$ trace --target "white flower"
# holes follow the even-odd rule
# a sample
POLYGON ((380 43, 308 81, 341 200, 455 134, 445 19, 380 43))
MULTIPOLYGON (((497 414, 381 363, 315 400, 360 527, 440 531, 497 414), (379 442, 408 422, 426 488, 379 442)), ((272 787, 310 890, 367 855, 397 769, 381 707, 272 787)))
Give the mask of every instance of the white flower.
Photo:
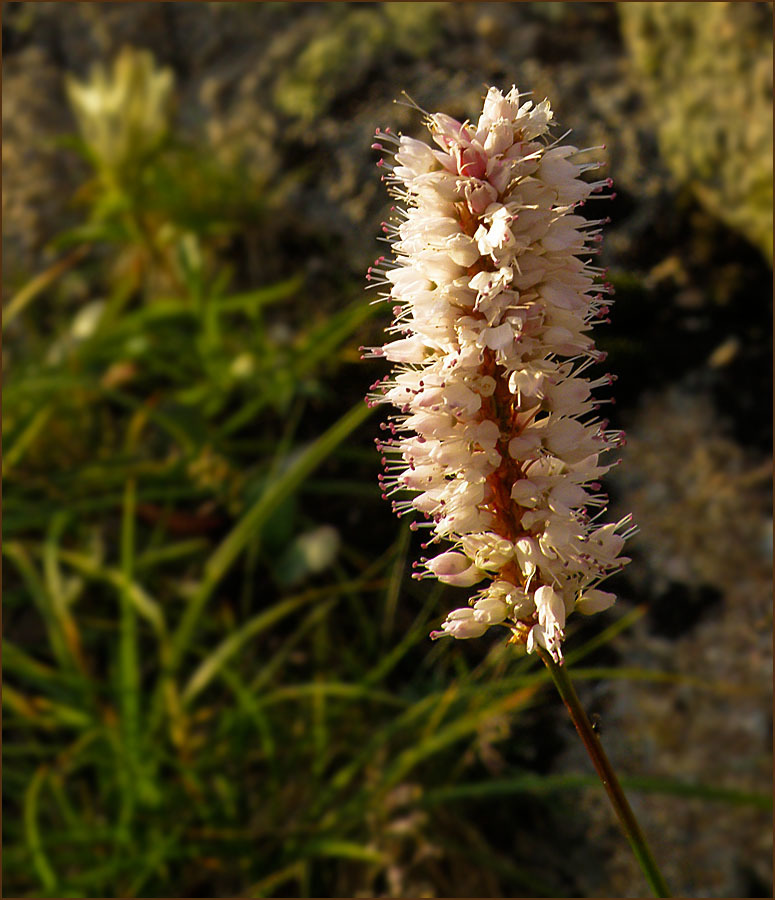
POLYGON ((590 615, 608 608, 614 603, 616 598, 614 594, 594 589, 583 592, 580 596, 576 603, 575 609, 586 615, 590 615))
POLYGON ((483 576, 463 553, 447 552, 436 557, 428 563, 428 568, 441 582, 466 587, 470 586, 481 580, 483 576))
POLYGON ((114 61, 112 71, 99 64, 93 65, 89 81, 81 82, 71 76, 66 77, 66 91, 84 139, 103 169, 117 175, 122 168, 155 147, 167 131, 169 125, 171 97, 173 88, 173 74, 170 68, 157 68, 152 55, 147 51, 124 47, 114 61))
POLYGON ((558 662, 562 659, 561 648, 561 642, 564 636, 563 630, 566 616, 563 598, 550 587, 545 585, 540 587, 535 591, 534 600, 537 609, 538 623, 531 631, 536 639, 548 650, 558 662))
POLYGON ((505 625, 531 651, 541 645, 560 663, 566 616, 575 610, 588 614, 607 608, 616 599, 596 586, 628 560, 619 554, 632 529, 629 517, 607 525, 597 521, 608 501, 596 480, 611 467, 599 462, 600 455, 621 442, 621 435, 596 418, 595 389, 611 384, 614 377, 583 378, 588 367, 604 358, 587 332, 608 313, 610 289, 591 262, 601 222, 583 219, 577 208, 611 181, 585 182, 579 175, 595 165, 575 163, 576 147, 554 145, 548 133, 553 117, 548 101, 523 103, 515 87, 505 94, 490 87, 476 127, 440 113, 425 116, 435 146, 379 130, 377 150, 392 144, 395 165, 384 164, 392 193, 399 201, 396 221, 385 226, 393 247, 393 260, 378 259, 367 275, 394 307, 393 339, 367 353, 394 362, 393 373, 376 384, 368 401, 393 404, 400 411, 390 419, 388 439, 379 443, 386 470, 380 481, 397 514, 424 517, 431 547, 444 539, 452 547, 422 561, 415 577, 433 577, 457 587, 480 586, 467 607, 454 610, 433 637, 474 638, 496 623, 505 625))
POLYGON ((468 608, 460 608, 450 613, 443 624, 441 631, 431 632, 432 639, 447 635, 460 639, 482 636, 489 626, 487 622, 476 621, 474 609, 468 608))

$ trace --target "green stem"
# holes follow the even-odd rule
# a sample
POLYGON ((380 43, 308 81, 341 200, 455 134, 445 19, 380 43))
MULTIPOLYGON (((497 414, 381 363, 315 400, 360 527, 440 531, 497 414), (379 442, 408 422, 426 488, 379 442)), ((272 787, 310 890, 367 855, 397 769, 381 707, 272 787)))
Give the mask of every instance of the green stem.
POLYGON ((565 667, 557 664, 546 650, 539 647, 538 652, 547 667, 609 798, 636 858, 655 896, 662 898, 672 897, 650 849, 608 758, 581 704, 565 667))
POLYGON ((137 640, 137 622, 135 608, 130 596, 130 586, 134 576, 135 535, 136 481, 131 478, 125 483, 120 552, 123 583, 120 593, 120 619, 118 657, 119 706, 121 721, 121 749, 124 756, 124 792, 119 821, 119 834, 123 840, 127 839, 128 829, 134 810, 138 773, 138 754, 140 673, 137 640))

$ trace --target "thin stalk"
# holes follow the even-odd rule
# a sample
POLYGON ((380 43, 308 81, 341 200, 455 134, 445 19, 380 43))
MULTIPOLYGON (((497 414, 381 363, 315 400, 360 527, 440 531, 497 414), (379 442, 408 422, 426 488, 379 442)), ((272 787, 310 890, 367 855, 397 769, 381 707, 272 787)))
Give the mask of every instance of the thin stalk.
POLYGON ((135 536, 136 481, 131 478, 125 483, 121 538, 121 568, 123 576, 123 584, 120 591, 120 613, 118 659, 119 706, 121 722, 121 740, 124 757, 124 790, 118 829, 122 840, 128 840, 128 828, 134 811, 138 772, 139 696, 139 656, 137 642, 137 620, 135 607, 130 596, 130 586, 134 575, 135 536))
POLYGON ((667 898, 672 896, 652 854, 642 830, 633 812, 607 756, 581 704, 565 667, 556 664, 548 652, 539 646, 538 652, 547 667, 577 731, 589 755, 638 862, 656 898, 667 898))

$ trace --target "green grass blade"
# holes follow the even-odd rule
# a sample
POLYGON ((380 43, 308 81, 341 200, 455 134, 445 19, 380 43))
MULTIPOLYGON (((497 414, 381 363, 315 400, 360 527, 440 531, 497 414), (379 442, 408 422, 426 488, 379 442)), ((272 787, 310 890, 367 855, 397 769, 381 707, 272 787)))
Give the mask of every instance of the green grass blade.
MULTIPOLYGON (((769 812, 773 807, 773 796, 768 793, 758 793, 697 783, 689 783, 665 778, 642 776, 627 776, 620 778, 623 786, 635 791, 693 798, 736 806, 752 807, 769 812)), ((590 782, 595 782, 594 778, 590 775, 590 782)))
POLYGON ((385 857, 383 853, 373 848, 347 840, 323 839, 311 842, 301 848, 300 854, 305 857, 325 857, 346 859, 369 863, 384 864, 385 857))
POLYGON ((214 589, 249 542, 255 538, 266 521, 285 499, 293 493, 310 473, 325 460, 336 447, 370 416, 372 410, 360 401, 327 431, 303 451, 286 471, 272 483, 224 539, 206 562, 202 583, 192 598, 173 637, 170 664, 174 671, 188 647, 203 610, 214 589))
POLYGON ((48 731, 61 727, 67 728, 82 729, 91 727, 94 723, 90 715, 82 709, 75 707, 41 696, 30 698, 6 684, 3 687, 3 698, 9 710, 14 712, 30 724, 48 731))
POLYGON ((80 246, 31 279, 7 304, 2 314, 3 324, 6 328, 26 307, 33 300, 53 284, 59 278, 88 254, 91 248, 87 246, 80 246))
POLYGON ((14 643, 4 637, 2 644, 2 662, 4 675, 12 674, 18 677, 41 685, 50 686, 57 684, 68 683, 69 679, 66 673, 40 662, 29 655, 14 643))
POLYGON ((166 641, 167 629, 166 621, 161 606, 135 581, 127 581, 125 573, 119 570, 100 565, 95 559, 84 554, 59 548, 58 557, 86 577, 105 582, 113 586, 121 595, 125 595, 140 616, 147 620, 161 641, 166 641))
POLYGON ((262 701, 250 687, 244 683, 240 677, 227 666, 221 673, 221 678, 232 692, 236 701, 238 715, 250 721, 256 728, 259 738, 264 759, 269 767, 267 782, 268 787, 273 790, 278 789, 279 779, 276 763, 277 740, 275 736, 270 718, 265 712, 262 701))
POLYGON ((57 886, 57 878, 49 862, 42 845, 38 823, 40 791, 47 777, 47 770, 44 766, 36 770, 25 793, 23 814, 26 842, 32 858, 33 867, 45 891, 51 895, 57 886))
POLYGON ((137 860, 139 871, 131 883, 127 893, 127 897, 137 897, 148 879, 152 877, 162 866, 166 857, 171 849, 177 844, 183 833, 183 829, 179 827, 172 827, 163 834, 158 835, 150 844, 150 849, 137 860))
POLYGON ((381 657, 374 667, 364 674, 363 683, 369 685, 378 683, 387 676, 406 654, 410 648, 420 641, 425 631, 430 612, 436 605, 443 586, 438 582, 429 590, 425 604, 413 623, 401 640, 386 654, 381 657))
POLYGON ((220 671, 245 645, 249 641, 287 616, 299 610, 316 598, 319 592, 305 592, 307 593, 286 600, 269 608, 251 619, 221 642, 215 650, 206 657, 192 675, 182 693, 181 699, 184 704, 190 703, 212 680, 220 671))
POLYGON ((58 554, 59 540, 69 520, 69 514, 63 510, 52 515, 43 548, 43 571, 46 588, 53 614, 58 623, 74 667, 85 675, 87 669, 82 649, 80 633, 76 620, 70 610, 59 566, 58 554))
POLYGON ((581 647, 576 648, 565 654, 566 664, 571 665, 612 640, 619 634, 631 627, 646 614, 648 608, 644 605, 640 605, 629 611, 619 619, 599 633, 585 642, 581 647))
POLYGON ((329 358, 340 344, 344 341, 364 322, 376 314, 376 308, 363 303, 362 299, 358 298, 355 302, 319 327, 311 331, 306 337, 296 369, 296 375, 298 376, 312 369, 318 362, 329 358))
MULTIPOLYGON (((599 780, 596 775, 578 774, 559 774, 539 775, 529 773, 506 779, 495 779, 477 783, 452 785, 428 791, 417 799, 422 806, 432 806, 458 800, 508 796, 515 794, 548 794, 591 787, 599 788, 599 780)), ((661 794, 691 798, 737 806, 746 806, 764 810, 772 809, 772 797, 766 794, 749 792, 703 784, 682 782, 674 779, 642 776, 621 776, 620 780, 623 786, 635 792, 661 794)))
POLYGON ((302 700, 310 697, 314 699, 321 696, 327 696, 348 699, 367 699, 403 709, 408 703, 388 692, 371 689, 363 685, 344 682, 328 682, 320 680, 315 682, 285 686, 274 691, 262 698, 262 703, 267 706, 290 700, 302 700))
POLYGON ((4 541, 2 547, 2 553, 14 564, 22 579, 45 624, 51 649, 61 668, 67 671, 73 671, 72 655, 68 644, 67 635, 63 632, 62 623, 57 616, 46 587, 31 560, 25 547, 19 541, 4 541))
MULTIPOLYGON (((249 687, 250 691, 256 695, 262 692, 265 685, 273 682, 277 674, 292 652, 302 639, 311 629, 316 627, 321 619, 327 616, 339 598, 335 598, 314 608, 306 616, 295 630, 281 645, 274 653, 271 659, 266 662, 257 673, 249 687)), ((323 592, 315 589, 314 596, 322 596, 323 592)))
POLYGON ((53 404, 48 404, 37 410, 23 427, 18 435, 13 435, 3 454, 2 465, 2 474, 5 479, 12 469, 20 462, 28 448, 34 443, 47 424, 54 410, 53 404))
POLYGON ((572 672, 574 680, 622 680, 684 685, 722 695, 740 696, 749 695, 753 692, 759 690, 759 687, 712 681, 675 672, 670 672, 632 667, 596 667, 592 668, 574 668, 572 672))
POLYGON ((135 570, 149 569, 187 557, 202 553, 209 545, 207 541, 201 538, 192 539, 164 545, 157 548, 147 549, 138 555, 135 561, 135 570))
POLYGON ((136 605, 133 600, 131 588, 134 573, 135 515, 136 485, 134 479, 128 479, 125 488, 121 532, 121 572, 118 659, 118 707, 121 720, 123 775, 122 807, 119 818, 118 843, 123 843, 121 836, 125 837, 134 808, 134 787, 139 775, 138 755, 139 751, 140 682, 137 641, 136 605))
POLYGON ((418 723, 427 723, 446 696, 463 695, 458 684, 453 684, 442 693, 427 694, 399 715, 392 718, 344 765, 329 777, 325 790, 320 791, 314 813, 319 815, 326 809, 338 810, 339 806, 337 795, 344 792, 363 768, 368 765, 395 736, 405 731, 413 736, 411 746, 396 758, 388 773, 384 775, 380 790, 386 791, 422 760, 476 730, 480 722, 493 715, 498 715, 524 703, 531 702, 536 689, 534 684, 510 693, 489 706, 482 699, 482 686, 472 685, 469 695, 474 705, 473 713, 460 716, 447 727, 430 736, 426 743, 417 733, 418 723))
POLYGON ((494 716, 524 708, 534 701, 537 688, 529 686, 518 690, 489 704, 481 704, 471 712, 459 717, 446 726, 425 735, 425 739, 418 742, 400 753, 384 775, 383 789, 387 790, 399 782, 422 761, 462 738, 474 733, 481 723, 494 716))
MULTIPOLYGON (((304 882, 306 875, 306 863, 302 861, 297 861, 268 875, 250 887, 246 892, 246 896, 253 898, 262 898, 274 893, 279 886, 290 881, 295 881, 300 884, 304 882)), ((303 892, 298 895, 303 897, 303 892)))
POLYGON ((293 276, 293 277, 269 286, 252 291, 234 294, 218 299, 217 303, 223 312, 241 311, 249 313, 256 311, 264 307, 287 299, 300 291, 305 281, 304 276, 293 276))
POLYGON ((396 559, 391 569, 388 587, 386 594, 384 610, 381 627, 383 637, 387 637, 392 631, 401 587, 404 576, 411 533, 408 522, 402 526, 396 546, 396 559))

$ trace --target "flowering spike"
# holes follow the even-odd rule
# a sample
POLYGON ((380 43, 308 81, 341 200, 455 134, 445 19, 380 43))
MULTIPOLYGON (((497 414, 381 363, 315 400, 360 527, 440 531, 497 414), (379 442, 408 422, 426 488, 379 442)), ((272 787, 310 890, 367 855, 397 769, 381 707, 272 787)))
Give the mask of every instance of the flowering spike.
POLYGON ((440 113, 424 116, 435 145, 393 134, 394 160, 385 179, 400 204, 388 230, 393 260, 378 259, 368 273, 378 272, 395 306, 391 342, 367 352, 393 361, 393 374, 374 385, 369 401, 393 404, 400 412, 390 417, 391 440, 380 445, 385 455, 384 496, 413 491, 413 497, 392 502, 397 515, 422 515, 433 534, 427 545, 443 539, 451 545, 434 558, 420 560, 415 578, 433 577, 459 587, 480 586, 467 607, 454 610, 431 636, 478 637, 494 624, 504 624, 530 652, 541 646, 559 663, 566 617, 576 609, 591 615, 614 601, 596 585, 628 561, 618 555, 633 529, 629 518, 602 527, 598 521, 608 502, 597 479, 613 465, 599 462, 599 455, 624 440, 595 417, 594 389, 612 383, 609 374, 591 381, 581 373, 607 355, 597 350, 587 331, 607 315, 612 288, 588 259, 607 219, 588 221, 575 213, 592 195, 613 184, 610 178, 586 183, 579 174, 598 165, 572 161, 579 150, 550 137, 553 114, 547 100, 534 105, 512 88, 506 95, 490 87, 477 125, 462 123, 440 113))

